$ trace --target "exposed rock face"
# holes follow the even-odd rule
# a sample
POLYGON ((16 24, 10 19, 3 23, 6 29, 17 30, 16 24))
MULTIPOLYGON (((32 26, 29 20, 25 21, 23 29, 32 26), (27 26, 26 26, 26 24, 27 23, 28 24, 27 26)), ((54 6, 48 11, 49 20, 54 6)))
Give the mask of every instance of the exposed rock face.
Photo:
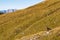
POLYGON ((22 37, 20 40, 52 40, 50 39, 55 40, 55 39, 60 40, 56 37, 59 37, 60 39, 60 27, 57 27, 49 31, 42 31, 39 33, 34 34, 22 37))

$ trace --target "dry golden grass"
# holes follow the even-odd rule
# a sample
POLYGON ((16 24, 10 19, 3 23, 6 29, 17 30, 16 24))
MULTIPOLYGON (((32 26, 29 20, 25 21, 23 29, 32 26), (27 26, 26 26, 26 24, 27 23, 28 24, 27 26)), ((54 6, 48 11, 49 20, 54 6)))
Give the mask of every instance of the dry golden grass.
POLYGON ((60 38, 60 27, 57 27, 49 31, 41 31, 38 33, 33 34, 31 35, 25 36, 18 40, 59 40, 60 38))
MULTIPOLYGON (((13 12, 13 13, 3 14, 3 15, 0 15, 0 40, 20 40, 20 38, 26 36, 30 35, 31 36, 32 34, 35 34, 40 32, 40 35, 42 35, 41 32, 44 34, 47 31, 47 27, 53 30, 55 28, 57 27, 58 28, 58 26, 60 26, 60 0, 48 0, 44 2, 41 2, 42 3, 36 4, 36 5, 30 7, 22 10, 18 10, 19 11, 13 12)), ((49 34, 49 37, 48 38, 49 38, 49 40, 51 40, 51 38, 52 38, 52 40, 55 40, 55 39, 59 40, 59 37, 55 38, 56 37, 54 33, 55 30, 52 32, 54 35, 51 34, 51 35, 49 34), (52 38, 52 37, 54 37, 52 38), (50 36, 51 36, 51 37, 50 36), (50 38, 49 37, 50 37, 50 38), (54 39, 53 39, 54 38, 54 39)), ((46 35, 46 37, 43 37, 41 39, 37 39, 37 40, 48 40, 46 35)), ((57 32, 58 30, 56 30, 57 32)))

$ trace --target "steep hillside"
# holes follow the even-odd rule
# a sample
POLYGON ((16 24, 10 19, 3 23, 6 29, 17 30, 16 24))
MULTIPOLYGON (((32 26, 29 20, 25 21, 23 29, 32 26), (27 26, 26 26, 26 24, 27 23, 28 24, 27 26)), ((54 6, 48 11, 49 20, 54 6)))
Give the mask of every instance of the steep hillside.
MULTIPOLYGON (((55 28, 58 28, 56 27, 60 26, 60 0, 47 0, 44 2, 42 2, 28 8, 22 10, 18 10, 18 11, 7 14, 0 15, 0 40, 16 40, 17 39, 18 40, 19 37, 19 39, 20 40, 20 38, 26 36, 30 35, 41 32, 42 30, 43 33, 48 30, 46 29, 48 28, 52 30, 55 28)), ((42 40, 44 40, 43 38, 42 40)), ((58 38, 57 40, 59 40, 58 38)), ((57 29, 57 31, 58 31, 58 30, 57 29)))
POLYGON ((42 31, 38 33, 26 36, 25 36, 18 40, 59 40, 60 38, 60 27, 57 27, 49 31, 42 31))

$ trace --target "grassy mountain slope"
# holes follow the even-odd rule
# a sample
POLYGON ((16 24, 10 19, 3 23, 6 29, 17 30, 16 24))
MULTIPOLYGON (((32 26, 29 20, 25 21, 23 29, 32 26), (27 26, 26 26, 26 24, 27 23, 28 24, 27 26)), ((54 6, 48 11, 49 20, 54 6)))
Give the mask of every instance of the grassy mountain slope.
POLYGON ((25 36, 18 40, 59 40, 60 38, 60 27, 57 27, 49 31, 42 31, 38 33, 33 34, 31 35, 25 36))
POLYGON ((12 13, 0 15, 0 40, 14 40, 18 38, 20 38, 24 36, 30 35, 41 32, 42 31, 47 31, 47 27, 51 28, 52 29, 56 28, 56 27, 60 26, 60 21, 59 16, 60 18, 60 0, 55 0, 57 1, 53 0, 48 0, 44 2, 38 4, 25 9, 17 11, 12 13))

